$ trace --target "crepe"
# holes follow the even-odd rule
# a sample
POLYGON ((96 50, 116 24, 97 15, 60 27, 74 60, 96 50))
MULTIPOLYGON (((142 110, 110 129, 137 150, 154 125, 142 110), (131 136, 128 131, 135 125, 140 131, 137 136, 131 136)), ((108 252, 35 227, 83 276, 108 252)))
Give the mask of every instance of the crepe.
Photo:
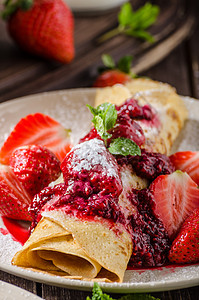
POLYGON ((120 232, 118 236, 114 230, 109 228, 104 222, 84 221, 74 218, 68 217, 60 211, 53 211, 49 212, 45 212, 43 218, 38 224, 36 228, 21 250, 13 258, 12 263, 19 266, 33 268, 57 274, 71 278, 78 279, 90 280, 98 278, 104 279, 104 281, 111 281, 122 282, 125 271, 132 252, 131 238, 124 230, 117 228, 117 232, 120 232))
MULTIPOLYGON (((69 202, 60 200, 63 204, 56 206, 60 199, 65 199, 67 198, 50 197, 48 202, 42 208, 42 218, 28 240, 20 251, 13 258, 12 263, 19 266, 38 269, 49 272, 64 272, 64 276, 69 276, 73 278, 92 280, 101 279, 108 281, 122 282, 126 268, 132 253, 132 239, 127 227, 121 222, 115 210, 122 214, 127 216, 125 205, 121 197, 119 204, 115 204, 115 192, 116 186, 121 190, 121 182, 119 170, 116 160, 109 152, 102 141, 98 139, 92 139, 76 146, 66 156, 64 163, 70 173, 70 184, 66 185, 66 189, 60 197, 67 197, 71 195, 69 202), (92 182, 95 187, 95 191, 90 195, 88 199, 81 195, 81 201, 77 208, 70 205, 74 198, 74 194, 71 190, 72 185, 76 186, 81 182, 80 178, 73 177, 76 171, 81 174, 87 172, 90 179, 99 174, 100 181, 107 179, 108 184, 115 183, 112 196, 106 193, 105 200, 102 207, 107 210, 110 217, 102 216, 99 214, 93 215, 93 210, 85 216, 85 210, 93 200, 92 195, 96 203, 102 199, 104 199, 99 190, 99 186, 102 182, 92 182), (86 203, 86 207, 82 210, 78 208, 82 203, 86 203), (112 216, 113 211, 115 216, 112 216)), ((123 180, 127 182, 127 174, 123 180)), ((95 212, 99 208, 94 205, 95 212)))
POLYGON ((155 127, 146 125, 146 122, 138 121, 144 132, 146 138, 146 142, 142 147, 149 151, 162 153, 168 155, 175 140, 183 127, 188 115, 187 109, 181 97, 176 92, 174 88, 165 83, 158 82, 148 79, 134 79, 128 82, 124 85, 117 85, 97 90, 95 101, 95 107, 102 103, 109 102, 117 105, 121 105, 126 100, 133 97, 138 100, 141 105, 148 103, 155 109, 161 122, 161 128, 157 130, 155 127))

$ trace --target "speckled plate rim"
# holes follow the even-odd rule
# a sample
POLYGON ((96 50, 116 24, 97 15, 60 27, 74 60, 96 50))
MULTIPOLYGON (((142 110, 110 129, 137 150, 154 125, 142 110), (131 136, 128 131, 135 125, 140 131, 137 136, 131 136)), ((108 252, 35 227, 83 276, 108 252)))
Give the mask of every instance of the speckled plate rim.
POLYGON ((0 280, 0 299, 5 299, 9 300, 18 299, 23 300, 27 299, 32 300, 41 300, 41 298, 37 296, 32 293, 25 290, 16 286, 0 280), (6 297, 5 295, 6 292, 6 297))
MULTIPOLYGON (((85 104, 93 104, 96 90, 87 88, 85 89, 76 89, 48 92, 28 96, 8 101, 0 104, 0 145, 5 140, 6 136, 20 118, 30 113, 41 112, 48 114, 60 121, 66 128, 72 128, 72 137, 76 143, 82 135, 87 132, 90 126, 91 118, 87 108, 85 108, 85 104)), ((158 269, 148 270, 145 276, 145 271, 141 271, 139 279, 144 277, 146 281, 141 281, 131 280, 132 274, 138 275, 139 271, 131 270, 126 271, 123 283, 107 283, 101 282, 100 285, 104 291, 115 293, 144 292, 150 292, 171 290, 185 288, 199 285, 199 264, 190 266, 174 268, 165 267, 158 269)), ((20 267, 12 266, 10 262, 4 262, 4 255, 7 260, 12 258, 6 257, 6 250, 5 254, 0 257, 0 270, 27 279, 60 287, 64 287, 72 289, 85 290, 92 290, 93 282, 68 279, 58 276, 54 276, 21 268, 20 267)), ((182 97, 189 111, 189 121, 199 123, 199 118, 197 114, 199 110, 199 101, 188 97, 182 97)), ((176 146, 178 150, 185 150, 186 145, 192 148, 199 149, 199 144, 195 145, 195 141, 184 141, 183 133, 176 146)), ((185 131, 185 138, 187 134, 186 130, 190 130, 189 126, 185 131)), ((0 218, 0 227, 2 227, 2 222, 0 218)), ((4 247, 3 246, 0 239, 0 247, 4 247)), ((199 125, 196 133, 199 134, 199 125)))

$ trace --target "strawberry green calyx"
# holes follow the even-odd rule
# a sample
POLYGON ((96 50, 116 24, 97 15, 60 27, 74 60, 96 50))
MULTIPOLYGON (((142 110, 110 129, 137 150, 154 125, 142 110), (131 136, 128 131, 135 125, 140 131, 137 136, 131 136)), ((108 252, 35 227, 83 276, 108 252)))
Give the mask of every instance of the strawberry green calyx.
POLYGON ((15 1, 11 0, 6 0, 4 3, 4 9, 1 13, 1 17, 5 20, 7 20, 11 15, 15 13, 16 10, 20 8, 20 9, 25 11, 30 9, 31 8, 33 4, 33 0, 19 0, 15 1))

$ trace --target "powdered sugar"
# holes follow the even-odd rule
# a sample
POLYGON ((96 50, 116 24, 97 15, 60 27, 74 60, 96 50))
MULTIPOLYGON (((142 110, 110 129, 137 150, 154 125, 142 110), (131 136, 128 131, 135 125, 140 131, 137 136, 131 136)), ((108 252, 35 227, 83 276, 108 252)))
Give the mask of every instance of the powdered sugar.
POLYGON ((18 251, 22 248, 21 244, 17 242, 14 240, 13 239, 10 234, 4 234, 0 232, 0 264, 11 264, 11 259, 17 251, 18 251))
POLYGON ((76 159, 73 159, 72 164, 73 169, 78 172, 82 170, 86 170, 88 171, 97 166, 101 166, 106 175, 112 177, 118 177, 118 173, 117 171, 118 169, 117 164, 114 158, 108 153, 104 144, 103 141, 100 140, 96 138, 82 143, 78 145, 73 149, 76 159))

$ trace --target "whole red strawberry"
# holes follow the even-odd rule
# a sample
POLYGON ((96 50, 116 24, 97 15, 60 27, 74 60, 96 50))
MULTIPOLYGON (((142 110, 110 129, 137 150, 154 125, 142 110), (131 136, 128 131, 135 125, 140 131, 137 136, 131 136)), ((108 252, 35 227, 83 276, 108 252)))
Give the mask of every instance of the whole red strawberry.
POLYGON ((186 220, 183 224, 181 228, 179 233, 174 241, 173 240, 172 246, 169 253, 169 259, 171 262, 178 263, 194 263, 199 261, 199 209, 195 209, 193 212, 186 220))
POLYGON ((56 60, 63 63, 69 63, 74 57, 74 39, 73 35, 74 27, 74 19, 70 9, 63 0, 34 0, 32 5, 28 10, 27 7, 30 0, 21 1, 19 0, 13 4, 12 1, 7 1, 7 5, 5 8, 4 16, 8 18, 8 29, 11 36, 22 49, 36 55, 46 58, 56 60), (10 9, 11 5, 16 9, 13 14, 14 9, 10 9))
POLYGON ((116 84, 123 84, 129 80, 130 80, 130 76, 121 71, 117 70, 109 70, 105 71, 101 74, 100 74, 96 80, 93 85, 95 87, 103 87, 112 86, 116 84))
POLYGON ((0 215, 14 219, 27 220, 31 221, 31 217, 28 211, 28 208, 31 202, 31 198, 27 192, 25 190, 22 184, 17 178, 12 170, 9 166, 0 165, 0 215))
POLYGON ((103 54, 105 55, 102 55, 102 60, 105 67, 99 70, 99 75, 95 81, 93 85, 93 87, 103 87, 112 86, 116 84, 123 84, 128 81, 136 75, 131 72, 131 65, 132 57, 130 56, 125 56, 120 59, 117 64, 116 64, 111 56, 107 54, 103 54))
POLYGON ((23 185, 26 190, 32 197, 39 192, 51 182, 56 180, 60 176, 61 172, 60 167, 60 162, 57 158, 54 153, 42 146, 34 145, 30 145, 28 146, 20 147, 14 150, 10 158, 10 166, 18 179, 23 185))

